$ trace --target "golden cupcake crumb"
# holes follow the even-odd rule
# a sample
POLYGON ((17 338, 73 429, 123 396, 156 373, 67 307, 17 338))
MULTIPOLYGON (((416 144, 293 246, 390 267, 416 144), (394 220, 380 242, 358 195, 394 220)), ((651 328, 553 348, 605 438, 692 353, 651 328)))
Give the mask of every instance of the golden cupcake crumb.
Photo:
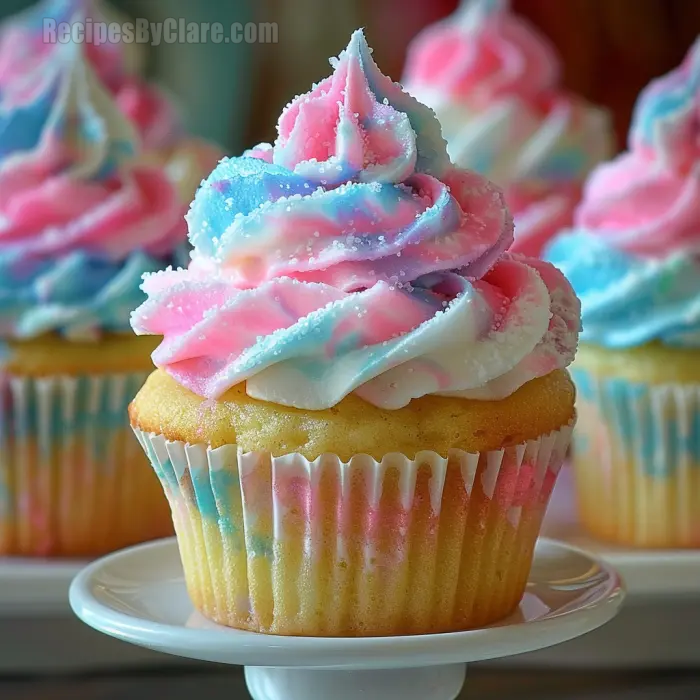
POLYGON ((412 458, 420 450, 432 450, 444 455, 452 448, 473 452, 495 450, 539 437, 569 423, 574 417, 575 389, 567 371, 560 370, 526 384, 510 396, 500 401, 482 401, 436 396, 424 396, 397 410, 380 409, 351 394, 334 407, 318 411, 302 410, 261 401, 248 397, 243 383, 233 387, 217 401, 207 401, 184 388, 162 370, 155 370, 130 406, 129 412, 132 425, 144 431, 162 434, 168 439, 192 443, 206 443, 215 448, 225 444, 236 444, 245 451, 270 452, 274 456, 296 452, 311 460, 330 451, 345 461, 356 454, 365 453, 377 459, 390 452, 400 452, 412 458))
POLYGON ((63 375, 76 376, 94 373, 99 374, 138 372, 145 372, 154 368, 150 355, 160 342, 160 338, 147 336, 140 337, 129 334, 108 334, 96 341, 72 342, 52 333, 31 340, 8 340, 9 352, 1 363, 3 370, 12 375, 35 377, 63 375))

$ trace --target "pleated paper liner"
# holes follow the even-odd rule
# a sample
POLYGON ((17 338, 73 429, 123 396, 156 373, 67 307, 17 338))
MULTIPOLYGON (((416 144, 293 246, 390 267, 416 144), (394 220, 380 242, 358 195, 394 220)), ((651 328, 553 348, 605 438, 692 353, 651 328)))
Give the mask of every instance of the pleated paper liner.
POLYGON ((580 417, 575 433, 574 466, 581 521, 593 536, 616 543, 649 548, 680 547, 700 547, 700 384, 647 385, 618 378, 602 378, 578 367, 573 375, 579 388, 577 405, 580 417))
POLYGON ((0 375, 0 555, 81 557, 100 554, 142 541, 173 534, 168 506, 158 483, 128 425, 127 405, 146 378, 142 373, 109 375, 33 377, 0 375))
POLYGON ((366 636, 440 632, 482 626, 506 616, 517 606, 525 588, 540 525, 571 436, 570 425, 515 447, 480 454, 452 451, 446 459, 431 451, 419 452, 413 460, 399 453, 388 454, 379 462, 364 454, 345 462, 328 453, 311 462, 297 453, 275 458, 263 453, 244 453, 233 444, 210 450, 205 444, 191 445, 135 430, 170 500, 189 593, 196 607, 209 619, 230 626, 267 633, 289 635, 366 636))

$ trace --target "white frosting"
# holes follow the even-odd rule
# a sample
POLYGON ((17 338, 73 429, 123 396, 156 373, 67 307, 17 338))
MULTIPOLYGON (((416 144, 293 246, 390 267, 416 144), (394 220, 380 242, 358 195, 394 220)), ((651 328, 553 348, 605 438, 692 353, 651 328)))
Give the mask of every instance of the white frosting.
POLYGON ((460 167, 474 169, 503 187, 529 180, 549 180, 554 169, 561 173, 560 180, 566 182, 583 182, 593 167, 611 156, 614 148, 610 115, 603 109, 577 102, 563 101, 543 118, 524 100, 514 97, 493 102, 486 109, 477 109, 462 101, 458 102, 428 90, 409 87, 409 91, 418 99, 432 108, 439 119, 452 161, 460 167))

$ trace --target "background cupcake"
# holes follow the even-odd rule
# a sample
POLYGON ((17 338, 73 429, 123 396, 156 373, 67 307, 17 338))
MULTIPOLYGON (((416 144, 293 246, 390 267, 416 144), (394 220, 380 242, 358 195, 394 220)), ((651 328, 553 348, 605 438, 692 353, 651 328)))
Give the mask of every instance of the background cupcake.
MULTIPOLYGON (((100 41, 88 36, 82 45, 85 56, 103 85, 110 91, 122 113, 136 126, 140 141, 139 154, 153 164, 163 165, 185 203, 189 204, 202 178, 211 171, 222 154, 221 149, 203 140, 189 136, 184 130, 178 109, 170 96, 158 87, 141 77, 145 60, 142 44, 135 43, 100 41)), ((0 96, 8 85, 33 72, 36 67, 47 64, 61 47, 60 42, 46 42, 44 35, 44 20, 48 18, 60 23, 93 22, 118 22, 121 26, 130 19, 116 13, 112 7, 100 0, 44 0, 28 10, 9 19, 0 26, 0 96)))
POLYGON ((581 186, 591 168, 612 155, 614 138, 608 113, 570 94, 560 86, 560 65, 555 49, 544 36, 525 20, 510 13, 508 0, 466 0, 455 14, 421 32, 409 48, 403 82, 409 92, 435 110, 441 124, 451 158, 458 166, 474 169, 504 188, 507 203, 515 218, 515 240, 512 250, 534 256, 540 255, 543 245, 558 231, 571 224, 573 210, 580 197, 581 186))
POLYGON ((638 100, 629 139, 629 151, 593 172, 576 216, 576 227, 555 241, 547 255, 566 272, 582 300, 584 343, 575 368, 580 416, 575 458, 581 517, 595 535, 628 544, 653 547, 700 546, 700 152, 697 113, 700 102, 700 43, 696 43, 679 69, 649 84, 638 100))
POLYGON ((579 303, 563 276, 549 264, 506 254, 513 225, 499 190, 481 176, 451 165, 434 115, 379 72, 360 31, 333 65, 333 75, 290 103, 280 117, 275 145, 260 145, 242 157, 222 161, 197 194, 187 219, 194 251, 189 269, 148 275, 143 287, 149 297, 131 319, 137 333, 164 336, 153 357, 159 367, 130 406, 131 421, 170 499, 190 596, 202 613, 223 624, 270 633, 304 635, 372 635, 437 632, 482 625, 507 615, 521 599, 539 526, 568 442, 573 418, 573 386, 565 369, 575 353, 579 323, 579 303))
POLYGON ((97 79, 78 44, 64 44, 33 71, 4 86, 0 106, 0 344, 0 554, 85 556, 169 533, 167 508, 157 483, 135 448, 124 415, 127 403, 150 368, 151 343, 128 334, 129 311, 142 300, 139 283, 143 273, 157 270, 178 261, 185 237, 182 206, 172 184, 160 169, 135 164, 137 136, 97 79))

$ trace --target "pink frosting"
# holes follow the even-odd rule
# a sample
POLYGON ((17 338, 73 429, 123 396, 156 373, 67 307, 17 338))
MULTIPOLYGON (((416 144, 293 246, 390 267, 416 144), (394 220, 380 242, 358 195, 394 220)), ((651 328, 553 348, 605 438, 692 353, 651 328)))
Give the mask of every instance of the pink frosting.
POLYGON ((700 165, 685 175, 667 170, 657 161, 633 152, 625 154, 598 169, 588 181, 583 200, 576 213, 576 225, 587 231, 606 238, 612 246, 643 255, 662 256, 674 248, 687 248, 700 243, 700 165))
POLYGON ((65 172, 55 172, 70 157, 61 144, 48 144, 30 159, 6 160, 0 168, 0 246, 17 244, 25 254, 61 255, 76 249, 87 249, 114 260, 120 260, 138 248, 154 255, 166 255, 182 241, 181 206, 173 188, 159 168, 137 167, 103 180, 80 180, 65 172))
MULTIPOLYGON (((119 108, 137 126, 143 147, 149 151, 172 146, 182 134, 180 118, 171 102, 159 89, 131 73, 127 53, 131 46, 106 42, 97 45, 85 42, 83 46, 85 56, 101 81, 115 97, 119 108)), ((61 44, 43 41, 43 22, 38 18, 40 6, 29 11, 34 15, 27 19, 22 15, 9 19, 0 29, 0 95, 13 85, 23 81, 36 70, 45 71, 48 63, 58 60, 61 44)), ((68 13, 54 17, 58 21, 75 21, 90 18, 96 21, 107 21, 115 18, 103 16, 100 3, 92 0, 67 0, 54 6, 49 2, 45 2, 46 9, 43 14, 50 17, 53 11, 68 13)))
POLYGON ((26 127, 27 133, 16 132, 27 144, 37 143, 31 150, 23 150, 15 144, 1 144, 9 153, 0 160, 0 246, 7 250, 15 250, 25 256, 58 256, 80 249, 113 260, 121 260, 137 249, 155 255, 168 254, 183 241, 182 203, 162 168, 124 164, 133 150, 134 128, 116 112, 108 95, 83 61, 80 48, 74 45, 61 45, 61 51, 48 72, 36 71, 23 84, 14 83, 4 96, 3 107, 10 116, 23 110, 30 115, 52 94, 54 102, 44 124, 35 124, 35 118, 13 121, 26 127))
POLYGON ((170 100, 157 88, 138 78, 126 76, 117 83, 114 93, 118 107, 137 127, 140 135, 143 147, 147 150, 158 150, 170 147, 182 136, 182 129, 179 115, 170 100))
POLYGON ((525 185, 514 184, 506 189, 505 194, 510 209, 514 215, 517 234, 510 248, 511 252, 518 253, 531 257, 540 257, 548 242, 559 232, 567 228, 572 224, 576 208, 581 198, 581 187, 575 184, 569 186, 565 185, 542 192, 537 188, 533 190, 525 185))
POLYGON ((530 23, 511 12, 508 0, 466 0, 454 15, 422 32, 410 47, 403 81, 409 91, 434 109, 441 122, 452 160, 461 167, 474 169, 501 186, 515 221, 515 242, 512 250, 538 257, 548 241, 560 228, 571 226, 583 183, 593 167, 610 156, 613 141, 612 130, 607 114, 572 95, 561 86, 560 61, 551 43, 530 23))
POLYGON ((545 95, 558 87, 560 76, 559 62, 554 48, 530 23, 507 11, 507 0, 477 0, 476 4, 467 1, 459 14, 424 30, 412 43, 407 58, 406 81, 410 88, 424 86, 449 98, 464 100, 483 105, 504 98, 516 96, 524 100, 538 102, 545 95))
POLYGON ((700 40, 692 48, 679 68, 651 83, 641 94, 637 103, 629 140, 630 150, 609 163, 599 167, 588 180, 583 200, 576 214, 576 224, 588 232, 605 238, 612 246, 645 256, 662 257, 675 249, 698 248, 700 241, 700 40))

